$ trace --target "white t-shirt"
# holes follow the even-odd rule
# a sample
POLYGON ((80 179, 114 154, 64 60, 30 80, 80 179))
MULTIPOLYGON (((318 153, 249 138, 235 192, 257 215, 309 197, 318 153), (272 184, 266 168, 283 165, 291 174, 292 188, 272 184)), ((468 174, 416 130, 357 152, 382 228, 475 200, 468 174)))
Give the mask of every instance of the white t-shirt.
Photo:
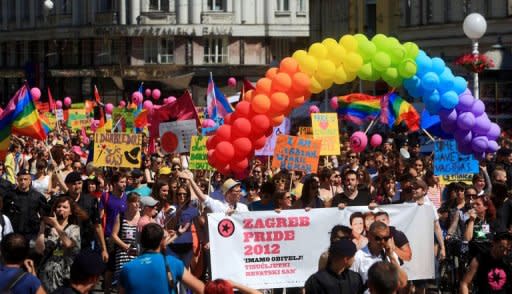
MULTIPOLYGON (((371 266, 375 263, 379 261, 390 261, 388 256, 382 255, 378 255, 376 256, 372 254, 367 245, 356 252, 355 256, 354 261, 350 269, 357 273, 361 275, 364 284, 366 283, 368 278, 368 271, 371 266)), ((393 251, 393 258, 398 262, 398 258, 397 254, 393 251)))
MULTIPOLYGON (((231 205, 225 202, 220 201, 211 197, 207 196, 205 201, 204 202, 205 206, 210 209, 213 213, 221 212, 223 213, 227 212, 229 208, 232 208, 231 205)), ((238 202, 234 208, 235 211, 240 212, 248 212, 249 210, 247 206, 245 204, 238 202)))
POLYGON ((7 216, 3 215, 2 216, 4 220, 5 225, 3 228, 1 224, 0 227, 0 243, 1 241, 3 236, 13 232, 13 230, 12 225, 10 220, 7 216))
POLYGON ((44 195, 47 194, 48 194, 48 192, 50 177, 51 176, 47 175, 43 177, 44 178, 34 180, 32 181, 32 185, 33 189, 44 195))

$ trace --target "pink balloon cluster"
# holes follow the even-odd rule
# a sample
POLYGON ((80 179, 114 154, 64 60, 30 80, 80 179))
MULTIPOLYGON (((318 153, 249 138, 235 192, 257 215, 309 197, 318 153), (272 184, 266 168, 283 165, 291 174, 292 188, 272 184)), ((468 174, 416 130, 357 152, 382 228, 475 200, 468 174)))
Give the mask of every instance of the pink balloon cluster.
POLYGON ((39 88, 35 87, 34 87, 32 88, 31 88, 30 92, 32 97, 34 101, 38 101, 39 100, 41 96, 41 92, 39 88))
POLYGON ((108 114, 112 114, 114 107, 115 106, 111 103, 107 103, 105 106, 105 112, 108 114))
POLYGON ((72 103, 72 99, 69 97, 65 97, 63 101, 64 101, 64 104, 66 107, 70 107, 72 103))

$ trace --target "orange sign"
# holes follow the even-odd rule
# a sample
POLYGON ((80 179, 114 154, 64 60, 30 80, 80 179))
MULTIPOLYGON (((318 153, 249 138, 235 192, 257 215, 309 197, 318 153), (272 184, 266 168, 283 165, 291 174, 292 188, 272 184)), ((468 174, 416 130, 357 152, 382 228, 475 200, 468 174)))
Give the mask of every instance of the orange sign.
POLYGON ((296 171, 302 171, 307 174, 314 173, 317 171, 320 154, 321 144, 321 140, 317 140, 293 136, 281 135, 277 137, 272 164, 272 168, 278 168, 296 171))

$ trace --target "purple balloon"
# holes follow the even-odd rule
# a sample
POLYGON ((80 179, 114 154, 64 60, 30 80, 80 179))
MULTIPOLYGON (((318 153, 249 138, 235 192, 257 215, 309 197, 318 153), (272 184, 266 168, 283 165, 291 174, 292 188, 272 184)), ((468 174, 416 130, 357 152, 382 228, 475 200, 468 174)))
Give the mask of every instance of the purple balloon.
POLYGON ((445 121, 441 121, 441 127, 443 131, 449 134, 453 133, 457 130, 457 126, 456 122, 445 121))
POLYGON ((498 151, 499 147, 498 143, 494 140, 489 140, 488 143, 488 147, 486 152, 491 153, 496 153, 494 152, 498 151))
POLYGON ((455 122, 457 119, 457 112, 455 109, 449 110, 443 108, 439 111, 439 115, 442 120, 446 121, 455 122))
POLYGON ((473 136, 471 131, 461 130, 462 129, 457 129, 454 133, 454 137, 456 140, 458 145, 459 144, 464 144, 462 145, 470 144, 472 140, 473 136))
POLYGON ((487 150, 488 146, 488 141, 487 137, 483 136, 479 136, 472 139, 472 143, 471 146, 474 152, 479 153, 485 152, 487 150))
POLYGON ((489 130, 490 130, 491 126, 491 122, 486 114, 485 113, 475 118, 475 125, 473 126, 472 131, 477 134, 486 135, 489 130))
POLYGON ((484 160, 486 157, 486 153, 484 152, 474 152, 473 154, 476 160, 484 160))
POLYGON ((457 125, 460 129, 465 130, 471 130, 475 123, 475 119, 474 115, 470 112, 464 112, 460 114, 459 115, 457 119, 457 125))
POLYGON ((473 96, 469 93, 469 94, 465 92, 463 94, 459 95, 459 102, 456 107, 456 109, 460 112, 470 112, 471 110, 471 108, 475 100, 473 96))
POLYGON ((475 117, 477 117, 481 115, 485 112, 485 106, 482 100, 475 100, 471 108, 471 112, 473 113, 475 117))
POLYGON ((495 140, 498 138, 499 138, 501 131, 499 126, 495 123, 491 123, 490 129, 489 130, 486 135, 487 136, 489 140, 495 140))
POLYGON ((473 151, 471 145, 472 144, 457 144, 457 149, 461 154, 468 155, 472 153, 473 151))

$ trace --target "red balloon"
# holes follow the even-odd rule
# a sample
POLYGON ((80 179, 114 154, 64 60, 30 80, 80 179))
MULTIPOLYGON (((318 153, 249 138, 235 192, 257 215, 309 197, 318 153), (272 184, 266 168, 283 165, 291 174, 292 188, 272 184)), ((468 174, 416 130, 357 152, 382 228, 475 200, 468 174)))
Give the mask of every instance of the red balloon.
POLYGON ((265 134, 265 137, 269 137, 273 134, 274 130, 274 129, 275 128, 271 127, 268 129, 267 130, 265 134))
POLYGON ((223 167, 218 167, 217 169, 222 175, 226 176, 230 175, 231 171, 229 164, 225 165, 221 166, 223 167))
POLYGON ((232 135, 231 125, 225 124, 216 129, 215 136, 218 136, 218 141, 231 141, 231 133, 232 135))
POLYGON ((227 114, 224 118, 224 124, 226 124, 231 125, 233 118, 233 113, 231 113, 227 114))
POLYGON ((206 142, 206 146, 208 150, 216 149, 215 148, 218 142, 218 137, 216 136, 209 136, 206 142))
POLYGON ((238 173, 234 173, 234 178, 238 180, 242 180, 248 177, 249 175, 249 170, 247 169, 243 170, 242 172, 238 173))
POLYGON ((245 118, 241 117, 235 120, 232 125, 232 138, 247 137, 248 137, 251 132, 251 124, 249 120, 245 118))
POLYGON ((239 160, 240 159, 246 157, 252 150, 252 144, 251 140, 245 137, 241 137, 234 140, 232 144, 235 150, 235 153, 234 158, 239 160))
POLYGON ((261 137, 253 141, 253 145, 254 149, 260 149, 264 147, 266 142, 267 138, 266 136, 261 136, 261 137))
POLYGON ((233 146, 230 142, 226 141, 223 141, 216 145, 215 152, 216 159, 217 159, 221 162, 226 163, 230 162, 233 158, 235 153, 233 146))
POLYGON ((253 116, 251 120, 252 126, 252 131, 254 134, 261 135, 267 132, 270 126, 270 120, 267 115, 262 114, 258 114, 258 115, 253 116))
POLYGON ((235 113, 238 118, 243 117, 247 118, 250 117, 251 111, 251 103, 246 101, 241 101, 236 105, 236 109, 235 113))
POLYGON ((230 164, 231 170, 236 174, 242 173, 248 166, 248 159, 246 158, 243 159, 238 161, 232 161, 230 164))
POLYGON ((207 159, 210 166, 215 167, 219 166, 220 162, 218 162, 216 157, 215 154, 215 150, 209 150, 207 155, 207 159))

